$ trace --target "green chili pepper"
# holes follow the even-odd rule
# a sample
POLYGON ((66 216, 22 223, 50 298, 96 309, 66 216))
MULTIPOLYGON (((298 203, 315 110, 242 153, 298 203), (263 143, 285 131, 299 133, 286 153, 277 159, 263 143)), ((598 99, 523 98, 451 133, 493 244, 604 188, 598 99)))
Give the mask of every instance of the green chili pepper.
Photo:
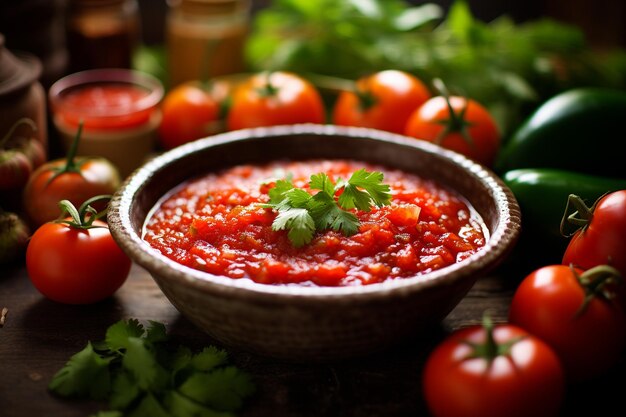
POLYGON ((578 88, 557 95, 540 106, 514 133, 502 150, 495 167, 496 171, 502 173, 513 169, 526 168, 552 168, 583 172, 589 174, 620 178, 626 178, 626 166, 622 150, 625 144, 624 124, 626 120, 626 91, 595 88, 578 88))
POLYGON ((596 176, 570 171, 542 168, 535 169, 521 169, 509 171, 503 176, 503 180, 513 192, 519 203, 522 213, 522 228, 530 234, 543 236, 547 239, 557 239, 564 240, 560 233, 559 227, 570 194, 576 194, 590 204, 605 193, 622 189, 626 189, 626 179, 620 179, 596 176))

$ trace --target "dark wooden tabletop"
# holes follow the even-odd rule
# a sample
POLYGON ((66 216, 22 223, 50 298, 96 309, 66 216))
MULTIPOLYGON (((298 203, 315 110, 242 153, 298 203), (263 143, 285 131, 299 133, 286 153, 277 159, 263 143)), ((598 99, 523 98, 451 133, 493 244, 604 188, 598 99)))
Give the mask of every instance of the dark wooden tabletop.
MULTIPOLYGON (((257 392, 239 415, 244 416, 427 416, 421 390, 421 373, 428 354, 449 332, 461 326, 479 322, 485 309, 489 309, 495 320, 505 321, 512 293, 526 271, 516 262, 508 261, 490 275, 479 279, 471 291, 441 324, 390 349, 367 357, 339 363, 321 365, 285 363, 228 348, 233 363, 252 374, 257 386, 257 392)), ((163 322, 174 339, 193 348, 219 343, 211 339, 180 315, 161 292, 148 273, 139 267, 133 266, 129 279, 112 298, 90 306, 73 306, 60 304, 44 299, 31 284, 25 268, 19 264, 11 266, 0 266, 0 309, 8 308, 4 325, 0 330, 0 417, 61 417, 86 416, 105 407, 103 403, 62 400, 47 392, 47 385, 56 371, 62 367, 71 355, 83 348, 88 340, 103 340, 106 327, 121 319, 136 318, 144 322, 154 320, 163 322)), ((625 416, 626 412, 623 396, 626 392, 626 362, 623 357, 621 363, 606 376, 581 384, 568 386, 562 416, 586 414, 590 416, 625 416)))

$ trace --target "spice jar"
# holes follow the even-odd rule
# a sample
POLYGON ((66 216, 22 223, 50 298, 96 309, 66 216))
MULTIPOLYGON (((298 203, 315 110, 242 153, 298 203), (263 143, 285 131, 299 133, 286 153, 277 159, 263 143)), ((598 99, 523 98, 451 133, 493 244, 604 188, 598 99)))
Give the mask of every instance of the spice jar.
POLYGON ((70 57, 70 73, 88 69, 101 68, 131 68, 133 53, 139 42, 140 36, 140 20, 138 4, 136 0, 70 0, 67 19, 67 45, 70 57))
POLYGON ((61 79, 51 86, 49 95, 54 124, 61 137, 64 147, 68 149, 77 133, 78 129, 82 124, 82 132, 77 154, 87 156, 98 156, 106 158, 116 166, 122 176, 126 176, 145 162, 154 150, 157 129, 161 119, 159 105, 164 93, 162 84, 156 78, 141 72, 124 69, 97 69, 71 74, 61 79))
POLYGON ((0 136, 9 131, 14 124, 21 118, 28 118, 35 122, 37 129, 34 133, 29 126, 21 126, 14 134, 15 136, 34 137, 38 138, 46 149, 47 145, 47 132, 46 99, 45 92, 41 84, 38 80, 42 71, 41 62, 35 56, 20 52, 13 52, 5 48, 5 37, 0 33, 0 136))
POLYGON ((170 87, 192 80, 203 80, 216 76, 241 72, 244 68, 243 48, 248 31, 250 16, 250 4, 248 0, 167 0, 170 7, 167 18, 166 31, 170 87))

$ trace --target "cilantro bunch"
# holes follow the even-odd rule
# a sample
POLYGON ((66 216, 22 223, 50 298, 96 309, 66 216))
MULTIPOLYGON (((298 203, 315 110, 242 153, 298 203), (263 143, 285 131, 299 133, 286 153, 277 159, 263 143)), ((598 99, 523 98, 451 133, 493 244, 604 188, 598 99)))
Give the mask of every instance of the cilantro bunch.
POLYGON ((164 324, 152 321, 146 329, 137 320, 131 319, 127 321, 120 321, 108 328, 104 342, 87 343, 85 348, 71 357, 67 363, 53 378, 48 388, 62 397, 85 398, 107 400, 111 411, 101 411, 94 417, 193 417, 228 417, 242 407, 244 399, 252 394, 255 388, 248 374, 233 366, 228 366, 228 353, 212 346, 205 348, 200 353, 193 353, 186 347, 180 346, 176 349, 170 348, 164 324))
POLYGON ((300 247, 311 242, 316 231, 330 229, 343 232, 347 236, 356 234, 360 223, 356 215, 348 210, 356 209, 369 212, 373 205, 381 207, 390 203, 391 195, 389 186, 382 183, 384 176, 380 171, 369 172, 364 169, 360 169, 352 174, 347 181, 340 179, 335 183, 324 173, 315 174, 310 177, 309 188, 313 190, 319 190, 316 194, 312 195, 304 189, 296 188, 290 179, 278 180, 273 188, 269 190, 270 202, 262 207, 275 209, 278 213, 272 225, 273 230, 288 230, 288 238, 295 247, 300 247), (339 194, 338 198, 334 197, 339 194))

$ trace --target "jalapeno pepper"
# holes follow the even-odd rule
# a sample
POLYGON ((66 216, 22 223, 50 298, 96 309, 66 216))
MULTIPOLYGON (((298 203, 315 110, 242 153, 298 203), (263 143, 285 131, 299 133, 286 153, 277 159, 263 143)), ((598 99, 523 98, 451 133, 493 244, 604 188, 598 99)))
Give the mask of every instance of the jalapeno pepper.
POLYGON ((626 179, 620 179, 596 176, 571 171, 543 168, 535 169, 521 169, 509 171, 503 176, 503 180, 513 192, 519 203, 522 213, 522 227, 530 233, 562 239, 559 228, 565 209, 569 194, 576 194, 591 204, 598 198, 605 193, 626 188, 626 179))
POLYGON ((622 178, 626 178, 626 166, 622 150, 625 144, 624 125, 626 118, 626 92, 622 91, 596 88, 577 88, 557 95, 540 106, 514 133, 502 150, 496 165, 496 170, 500 173, 519 168, 555 168, 583 172, 588 174, 622 178))

